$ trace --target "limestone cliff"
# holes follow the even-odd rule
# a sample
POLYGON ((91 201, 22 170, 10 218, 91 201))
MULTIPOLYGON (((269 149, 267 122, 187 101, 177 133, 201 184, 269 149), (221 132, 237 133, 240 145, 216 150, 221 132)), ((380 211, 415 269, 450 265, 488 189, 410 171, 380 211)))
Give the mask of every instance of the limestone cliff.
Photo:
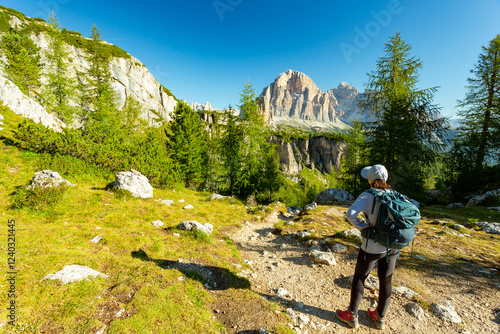
POLYGON ((358 118, 364 121, 367 116, 358 107, 357 102, 363 95, 353 86, 343 82, 336 88, 331 89, 324 93, 306 74, 296 71, 288 70, 277 77, 274 82, 264 89, 260 96, 261 107, 266 120, 270 123, 279 123, 287 122, 287 119, 337 124, 340 121, 350 124, 353 119, 358 118))
POLYGON ((280 139, 274 140, 277 144, 280 157, 281 168, 284 174, 291 175, 296 175, 305 167, 313 169, 317 169, 325 173, 330 173, 339 168, 345 149, 345 143, 327 139, 323 137, 313 137, 309 139, 294 139, 287 141, 280 139))
MULTIPOLYGON (((121 108, 124 104, 127 97, 131 96, 141 104, 143 112, 141 117, 147 120, 152 124, 156 114, 167 120, 171 120, 171 115, 177 103, 176 98, 154 78, 145 65, 135 58, 123 52, 127 56, 123 57, 112 57, 109 68, 112 79, 112 87, 117 94, 118 98, 118 106, 121 108)), ((27 26, 39 28, 31 28, 30 38, 41 48, 42 63, 45 62, 45 56, 49 48, 49 36, 46 29, 50 29, 49 25, 45 22, 24 17, 21 13, 6 9, 0 7, 3 17, 11 17, 7 21, 11 27, 17 30, 27 26)), ((71 44, 65 42, 65 49, 69 54, 68 61, 70 65, 66 74, 69 77, 76 77, 78 73, 85 73, 89 67, 86 50, 81 47, 77 47, 78 43, 71 44)), ((0 75, 5 76, 4 64, 0 62, 0 75)), ((75 33, 74 39, 86 39, 84 38, 75 33)), ((4 100, 6 96, 0 96, 0 100, 4 100)), ((6 32, 0 31, 0 37, 6 32)), ((45 66, 42 72, 48 70, 45 66)), ((44 79, 42 75, 42 85, 44 79)))

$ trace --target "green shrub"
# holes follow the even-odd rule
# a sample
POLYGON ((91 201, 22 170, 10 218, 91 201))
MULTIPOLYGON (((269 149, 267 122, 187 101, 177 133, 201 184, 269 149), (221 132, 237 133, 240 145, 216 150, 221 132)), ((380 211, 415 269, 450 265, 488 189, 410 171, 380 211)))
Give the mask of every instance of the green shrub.
POLYGON ((33 209, 47 209, 51 208, 60 201, 65 193, 68 189, 68 186, 62 185, 60 186, 43 188, 39 187, 27 189, 27 186, 21 186, 17 188, 15 192, 11 196, 11 208, 16 209, 28 208, 33 209))

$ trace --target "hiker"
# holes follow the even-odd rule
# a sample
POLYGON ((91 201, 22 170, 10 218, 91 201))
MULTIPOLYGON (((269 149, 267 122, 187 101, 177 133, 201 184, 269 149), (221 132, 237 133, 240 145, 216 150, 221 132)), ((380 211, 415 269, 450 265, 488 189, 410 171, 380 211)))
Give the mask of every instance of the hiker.
MULTIPOLYGON (((378 304, 376 309, 369 308, 368 313, 373 320, 377 329, 385 329, 384 317, 389 304, 392 291, 391 283, 396 261, 398 257, 399 249, 389 249, 374 240, 367 238, 363 238, 362 246, 359 251, 352 284, 350 304, 346 311, 338 310, 336 312, 338 319, 354 328, 359 327, 358 316, 358 308, 364 292, 364 282, 377 262, 378 263, 379 295, 378 304)), ((377 220, 379 206, 374 206, 374 195, 365 190, 356 200, 347 212, 347 218, 353 226, 360 230, 362 230, 369 227, 369 223, 373 226, 377 220), (363 212, 368 221, 367 223, 359 220, 358 215, 363 212)), ((382 165, 367 166, 361 171, 361 175, 368 180, 371 189, 379 189, 385 192, 390 191, 390 186, 386 183, 388 176, 386 168, 382 165)))

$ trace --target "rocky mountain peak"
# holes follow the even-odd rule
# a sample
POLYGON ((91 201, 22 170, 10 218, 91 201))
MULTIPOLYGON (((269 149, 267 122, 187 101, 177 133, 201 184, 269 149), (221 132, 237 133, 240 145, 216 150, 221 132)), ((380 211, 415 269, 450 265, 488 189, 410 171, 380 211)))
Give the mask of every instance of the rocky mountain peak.
POLYGON ((281 73, 269 86, 264 89, 260 96, 262 109, 266 120, 272 123, 281 123, 289 119, 293 119, 326 123, 334 123, 338 124, 339 120, 346 123, 350 124, 354 118, 362 119, 366 118, 363 112, 360 111, 357 102, 362 95, 354 86, 346 82, 342 82, 335 88, 329 89, 326 93, 319 89, 310 77, 303 73, 289 69, 285 72, 281 73))

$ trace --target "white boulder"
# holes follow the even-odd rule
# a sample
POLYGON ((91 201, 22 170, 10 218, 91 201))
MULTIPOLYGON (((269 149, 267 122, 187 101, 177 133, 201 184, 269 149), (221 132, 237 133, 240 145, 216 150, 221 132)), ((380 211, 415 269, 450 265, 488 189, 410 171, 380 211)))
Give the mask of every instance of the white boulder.
POLYGON ((133 169, 127 172, 123 171, 118 173, 115 178, 115 181, 111 182, 108 186, 114 188, 126 190, 130 192, 134 197, 145 198, 153 198, 153 188, 150 184, 147 178, 139 172, 133 169))

